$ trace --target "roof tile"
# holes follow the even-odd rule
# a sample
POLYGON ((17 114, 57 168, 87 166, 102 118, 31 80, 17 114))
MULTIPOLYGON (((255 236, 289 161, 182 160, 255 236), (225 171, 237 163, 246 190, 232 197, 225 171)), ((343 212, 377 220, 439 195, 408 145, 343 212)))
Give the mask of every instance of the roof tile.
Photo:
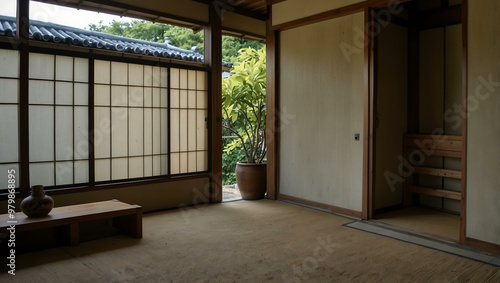
MULTIPOLYGON (((143 40, 134 39, 98 32, 81 29, 40 21, 30 20, 29 37, 33 40, 66 44, 101 49, 112 50, 122 52, 152 56, 198 62, 203 62, 203 55, 199 54, 196 48, 192 50, 187 50, 176 47, 168 43, 156 43, 143 40)), ((16 34, 16 19, 12 17, 0 15, 0 36, 12 36, 16 34)), ((231 68, 231 64, 224 62, 223 65, 231 68)))

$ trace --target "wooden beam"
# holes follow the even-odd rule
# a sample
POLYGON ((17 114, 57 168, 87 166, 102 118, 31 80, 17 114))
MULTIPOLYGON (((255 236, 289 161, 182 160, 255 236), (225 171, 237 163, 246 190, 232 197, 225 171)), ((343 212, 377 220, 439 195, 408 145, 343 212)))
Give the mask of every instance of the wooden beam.
MULTIPOLYGON (((381 8, 388 7, 394 4, 394 0, 368 0, 362 2, 331 10, 325 12, 291 21, 273 26, 272 29, 281 31, 295 28, 328 20, 344 16, 363 11, 367 8, 381 8)), ((402 4, 411 0, 402 0, 397 4, 402 4)))
POLYGON ((462 146, 463 140, 461 136, 439 135, 435 136, 431 135, 415 134, 405 134, 404 137, 404 145, 411 148, 418 149, 425 152, 429 151, 433 151, 432 154, 433 156, 435 150, 442 151, 462 152, 462 146))
POLYGON ((461 193, 459 192, 441 189, 436 189, 427 187, 415 186, 408 186, 407 191, 414 193, 416 193, 426 195, 437 197, 448 198, 448 199, 461 200, 461 193))
POLYGON ((279 199, 281 200, 299 204, 316 208, 332 213, 340 214, 356 218, 363 219, 362 212, 344 208, 331 205, 314 201, 312 201, 283 194, 279 194, 279 199))
POLYGON ((210 164, 209 168, 210 172, 210 203, 222 202, 223 197, 222 194, 222 28, 221 19, 216 9, 213 5, 209 5, 209 25, 205 30, 205 64, 211 69, 210 74, 209 87, 210 91, 209 106, 210 104, 209 132, 210 164))
POLYGON ((407 72, 408 76, 407 91, 407 131, 410 133, 415 133, 419 132, 419 78, 419 74, 420 64, 419 60, 420 46, 420 32, 418 26, 418 2, 413 1, 408 3, 409 15, 408 42, 408 63, 407 72))
POLYGON ((468 246, 482 250, 491 253, 496 254, 500 254, 500 245, 495 244, 467 237, 468 238, 464 238, 464 243, 468 246))
POLYGON ((95 88, 93 87, 95 82, 95 62, 94 57, 92 52, 88 58, 89 66, 88 74, 89 84, 88 102, 89 108, 88 106, 89 111, 88 124, 89 135, 88 139, 89 145, 89 186, 95 186, 95 132, 95 96, 95 88))
POLYGON ((220 11, 228 11, 245 16, 263 21, 266 21, 268 17, 268 14, 263 14, 244 9, 237 6, 238 1, 229 1, 223 2, 225 1, 201 0, 194 0, 194 1, 206 4, 210 6, 213 6, 220 11))
POLYGON ((371 219, 373 216, 374 173, 374 154, 375 142, 374 133, 375 129, 374 112, 376 108, 375 101, 375 61, 374 50, 375 46, 373 29, 374 25, 369 24, 373 19, 369 12, 370 9, 366 8, 365 11, 365 42, 370 43, 365 45, 364 52, 364 103, 363 144, 363 172, 362 195, 362 219, 371 219))
POLYGON ((448 7, 426 11, 419 14, 419 27, 421 30, 458 24, 462 23, 462 4, 458 5, 455 5, 448 7))
MULTIPOLYGON (((462 135, 463 139, 462 146, 462 160, 461 167, 463 174, 461 181, 461 211, 460 218, 461 216, 460 233, 460 244, 466 244, 467 202, 467 139, 468 135, 467 118, 466 114, 462 122, 462 135)), ((462 104, 464 113, 468 113, 467 105, 468 103, 468 0, 462 0, 462 104)), ((500 251, 497 245, 497 252, 500 251)))
POLYGON ((29 14, 30 0, 17 0, 17 37, 19 49, 19 62, 20 66, 19 77, 19 117, 20 131, 19 135, 20 139, 20 189, 21 197, 29 196, 30 188, 29 153, 29 14))
MULTIPOLYGON (((266 66, 267 70, 266 85, 266 106, 267 110, 266 127, 267 159, 267 198, 275 200, 277 199, 278 189, 278 181, 279 147, 279 138, 280 134, 278 130, 280 128, 279 111, 279 47, 278 32, 271 30, 272 25, 270 20, 267 21, 266 54, 266 66)), ((272 7, 269 5, 268 10, 272 12, 272 7)))
POLYGON ((267 5, 270 6, 268 5, 273 5, 278 3, 286 1, 287 0, 266 0, 267 5))
POLYGON ((457 179, 461 179, 462 177, 462 172, 457 170, 443 169, 434 168, 426 167, 415 167, 415 171, 413 171, 417 174, 421 174, 434 176, 439 177, 444 177, 457 179))
POLYGON ((169 21, 161 21, 164 23, 169 23, 182 26, 189 28, 194 25, 199 26, 206 26, 208 23, 168 13, 147 9, 123 3, 110 0, 89 0, 81 1, 78 3, 73 3, 66 0, 62 1, 46 0, 37 0, 35 1, 40 2, 79 9, 97 12, 103 12, 120 16, 126 16, 134 18, 138 18, 154 22, 160 21, 160 18, 169 19, 169 21))

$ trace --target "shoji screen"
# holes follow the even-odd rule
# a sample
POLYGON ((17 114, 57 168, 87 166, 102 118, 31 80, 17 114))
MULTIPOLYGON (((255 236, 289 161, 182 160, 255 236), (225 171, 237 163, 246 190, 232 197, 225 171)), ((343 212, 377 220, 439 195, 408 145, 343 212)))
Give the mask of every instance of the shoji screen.
POLYGON ((88 77, 88 59, 46 54, 30 53, 29 86, 29 113, 30 185, 38 184, 47 186, 88 183, 89 154, 88 99, 89 92, 88 77))
POLYGON ((146 177, 164 175, 168 174, 168 69, 154 66, 98 60, 95 64, 95 145, 95 174, 97 182, 104 181, 146 177))
POLYGON ((208 106, 208 97, 207 72, 172 68, 171 73, 171 164, 172 174, 187 173, 204 171, 208 170, 208 132, 207 128, 208 106))
MULTIPOLYGON (((19 83, 19 56, 18 51, 0 49, 0 66, 5 66, 0 69, 0 146, 0 192, 7 189, 8 179, 8 171, 14 168, 17 181, 20 177, 19 166, 19 95, 18 87, 19 83)), ((16 180, 16 187, 20 185, 16 180)))

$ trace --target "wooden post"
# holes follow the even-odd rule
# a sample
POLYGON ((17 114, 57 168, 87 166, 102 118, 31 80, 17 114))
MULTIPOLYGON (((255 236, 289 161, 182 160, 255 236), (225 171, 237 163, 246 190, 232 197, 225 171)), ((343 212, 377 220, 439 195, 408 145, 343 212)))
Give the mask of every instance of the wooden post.
POLYGON ((20 163, 20 190, 21 196, 26 196, 30 194, 29 163, 29 8, 30 0, 17 0, 17 39, 19 51, 19 64, 20 68, 19 75, 19 118, 20 130, 19 134, 20 142, 20 155, 19 159, 20 163))
POLYGON ((209 85, 210 91, 210 96, 209 100, 210 106, 209 132, 210 146, 210 202, 213 203, 222 202, 222 111, 222 25, 221 20, 222 12, 215 2, 209 5, 209 26, 205 28, 205 64, 211 68, 209 85))
POLYGON ((418 3, 414 1, 409 4, 409 9, 410 15, 409 19, 408 42, 408 60, 408 98, 407 107, 408 115, 408 133, 419 133, 419 58, 419 41, 420 33, 418 25, 418 3))
POLYGON ((268 5, 269 17, 267 21, 266 42, 266 75, 266 105, 267 109, 266 132, 267 154, 267 199, 277 200, 278 190, 279 142, 279 131, 280 127, 279 112, 279 83, 277 80, 278 76, 279 78, 277 65, 279 64, 278 57, 278 32, 273 30, 272 29, 272 6, 268 5))
POLYGON ((363 180, 362 203, 362 210, 361 217, 366 220, 373 218, 373 195, 374 151, 374 134, 375 126, 374 121, 375 101, 374 97, 375 93, 374 76, 375 76, 374 51, 374 34, 373 29, 374 25, 369 24, 373 19, 370 12, 370 8, 365 8, 365 30, 364 67, 364 90, 365 94, 364 111, 363 144, 363 180))
MULTIPOLYGON (((461 198, 460 229, 459 244, 466 244, 467 228, 467 202, 466 204, 467 196, 467 139, 468 135, 467 120, 467 116, 463 118, 462 127, 462 137, 463 141, 462 146, 462 155, 461 159, 462 163, 461 168, 463 175, 461 182, 461 198)), ((467 113, 468 89, 468 17, 468 0, 463 0, 461 5, 462 7, 462 58, 462 104, 464 113, 467 113)))
MULTIPOLYGON (((419 90, 420 50, 420 37, 418 4, 415 0, 409 3, 409 7, 408 50, 408 67, 407 71, 408 73, 407 96, 407 133, 419 133, 419 102, 419 90)), ((403 194, 403 205, 408 206, 419 203, 419 196, 416 194, 411 194, 404 191, 403 194)), ((410 180, 406 180, 403 185, 404 189, 410 183, 410 180)))

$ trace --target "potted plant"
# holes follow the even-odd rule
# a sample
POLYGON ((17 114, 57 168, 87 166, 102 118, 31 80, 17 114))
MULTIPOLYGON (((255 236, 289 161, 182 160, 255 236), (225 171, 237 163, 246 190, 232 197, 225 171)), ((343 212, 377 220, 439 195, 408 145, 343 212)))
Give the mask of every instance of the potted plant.
POLYGON ((228 153, 238 148, 242 148, 245 154, 245 159, 236 164, 236 182, 243 199, 259 199, 264 197, 266 190, 266 155, 267 151, 265 134, 266 126, 266 56, 264 48, 257 50, 249 48, 239 50, 239 62, 234 65, 231 71, 231 75, 223 80, 222 95, 223 127, 237 138, 225 146, 224 151, 228 153))

